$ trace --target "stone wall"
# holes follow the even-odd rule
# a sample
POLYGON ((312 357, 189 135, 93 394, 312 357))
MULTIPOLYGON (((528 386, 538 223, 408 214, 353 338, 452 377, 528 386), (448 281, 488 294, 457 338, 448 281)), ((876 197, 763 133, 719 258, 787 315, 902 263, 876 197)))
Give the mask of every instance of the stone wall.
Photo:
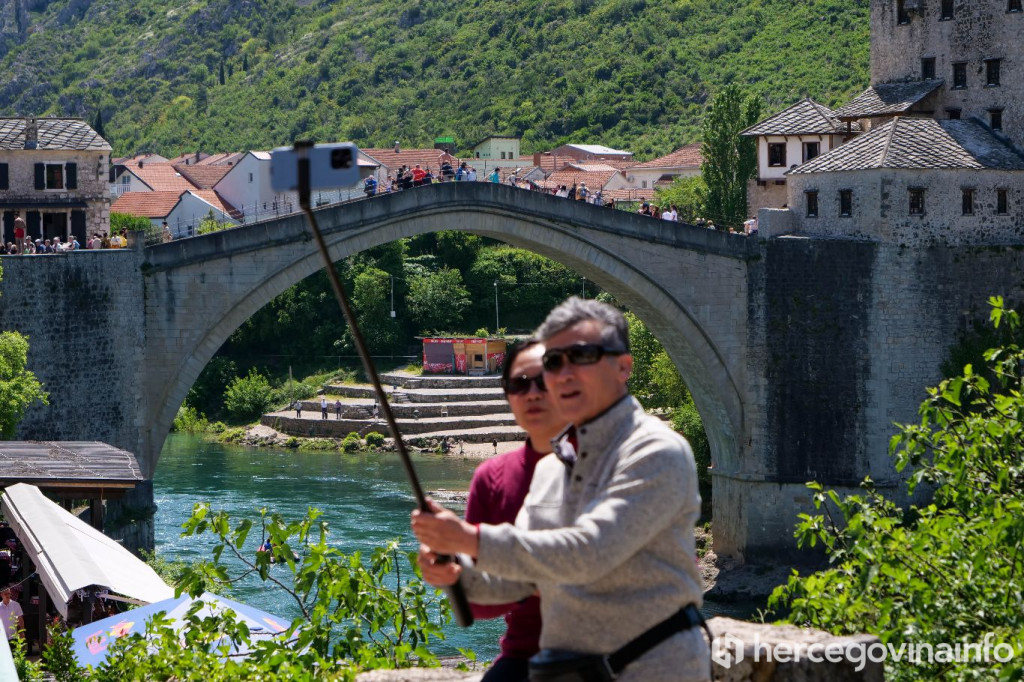
POLYGON ((935 76, 944 80, 935 110, 936 118, 946 118, 945 109, 959 108, 962 117, 975 116, 988 122, 990 108, 1003 108, 1003 130, 1019 146, 1024 146, 1024 65, 1021 61, 1021 36, 1024 32, 1024 12, 1007 12, 1008 0, 957 0, 954 4, 955 13, 951 20, 942 20, 940 16, 941 3, 936 0, 918 2, 921 9, 911 13, 909 24, 898 24, 896 13, 897 0, 871 0, 871 80, 872 84, 920 79, 922 57, 935 58, 935 76), (985 59, 1002 58, 999 87, 986 87, 985 59), (953 89, 952 66, 953 62, 967 62, 967 89, 953 89))
POLYGON ((20 439, 77 440, 99 440, 133 452, 137 451, 140 414, 136 409, 143 399, 141 388, 142 353, 145 340, 143 289, 140 253, 126 249, 46 255, 0 257, 4 275, 0 287, 0 330, 17 330, 30 338, 28 365, 50 394, 48 406, 32 405, 16 433, 20 439))
POLYGON ((986 170, 929 170, 885 169, 789 175, 790 206, 796 233, 814 237, 867 239, 907 246, 942 244, 1024 244, 1024 172, 986 170), (909 215, 909 192, 911 188, 924 189, 924 212, 920 215, 909 215), (841 190, 852 191, 852 210, 850 216, 839 216, 841 190), (973 189, 974 211, 972 215, 963 215, 963 189, 973 189), (818 213, 816 217, 807 216, 807 194, 811 191, 817 192, 818 213), (997 190, 1005 190, 1007 194, 1007 210, 1005 214, 997 214, 997 190))
POLYGON ((788 198, 786 181, 782 180, 780 185, 774 180, 766 180, 762 187, 757 180, 749 180, 747 190, 747 216, 756 216, 762 208, 781 208, 788 205, 788 198))

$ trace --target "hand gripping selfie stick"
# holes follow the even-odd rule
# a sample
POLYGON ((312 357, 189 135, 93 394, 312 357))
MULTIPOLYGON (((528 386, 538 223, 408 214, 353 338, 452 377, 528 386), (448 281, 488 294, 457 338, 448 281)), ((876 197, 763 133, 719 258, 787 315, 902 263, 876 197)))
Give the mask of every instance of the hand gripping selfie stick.
MULTIPOLYGON (((300 207, 307 217, 311 231, 324 262, 326 271, 336 298, 352 333, 353 339, 367 375, 372 384, 413 492, 419 509, 424 512, 430 511, 425 495, 399 430, 387 398, 372 360, 318 226, 317 220, 311 208, 311 180, 310 161, 306 153, 313 144, 306 142, 295 142, 294 149, 297 154, 297 183, 300 207)), ((456 621, 462 628, 473 624, 473 617, 461 583, 457 582, 452 586, 444 588, 456 621)), ((441 556, 438 561, 451 561, 453 557, 441 556)), ((352 158, 350 163, 357 164, 357 158, 352 158)))

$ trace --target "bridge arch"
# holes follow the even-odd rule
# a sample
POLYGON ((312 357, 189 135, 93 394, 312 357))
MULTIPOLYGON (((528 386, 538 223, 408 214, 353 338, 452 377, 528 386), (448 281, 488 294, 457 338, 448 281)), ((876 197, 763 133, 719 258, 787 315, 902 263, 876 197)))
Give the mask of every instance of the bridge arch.
MULTIPOLYGON (((734 471, 746 425, 745 359, 736 351, 745 344, 746 322, 745 260, 751 255, 746 238, 660 221, 488 183, 455 183, 432 186, 318 210, 318 220, 334 261, 382 244, 423 233, 452 229, 495 238, 562 262, 603 287, 642 318, 664 345, 693 394, 704 421, 716 467, 734 471), (724 311, 722 301, 733 301, 731 312, 724 311)), ((297 215, 145 249, 147 386, 144 425, 139 451, 148 477, 152 477, 160 451, 177 410, 199 374, 227 338, 252 315, 278 295, 321 269, 321 260, 309 236, 304 217, 297 215)))

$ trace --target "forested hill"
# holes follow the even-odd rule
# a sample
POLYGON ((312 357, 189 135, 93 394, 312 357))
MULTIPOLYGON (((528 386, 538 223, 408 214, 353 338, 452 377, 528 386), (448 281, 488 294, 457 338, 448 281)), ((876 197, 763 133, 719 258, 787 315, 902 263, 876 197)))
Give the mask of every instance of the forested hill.
POLYGON ((831 106, 866 86, 868 78, 868 0, 131 0, 6 0, 0 10, 0 115, 74 115, 93 121, 101 110, 104 131, 118 156, 150 149, 169 156, 184 152, 268 148, 305 136, 320 140, 351 139, 365 146, 430 146, 435 136, 453 135, 463 150, 489 134, 521 134, 525 153, 567 141, 600 143, 629 149, 646 159, 698 138, 701 114, 708 96, 720 85, 734 80, 765 97, 770 111, 809 95, 831 106))

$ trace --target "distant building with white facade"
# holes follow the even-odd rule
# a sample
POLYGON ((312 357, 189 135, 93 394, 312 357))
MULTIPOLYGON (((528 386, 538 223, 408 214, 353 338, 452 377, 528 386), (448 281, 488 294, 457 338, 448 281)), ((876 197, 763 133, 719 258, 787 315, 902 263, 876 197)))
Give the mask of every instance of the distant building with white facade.
POLYGON ((473 158, 487 160, 504 160, 510 162, 520 157, 520 138, 508 136, 490 136, 472 146, 473 158))
POLYGON ((598 161, 602 160, 621 161, 632 161, 633 153, 628 151, 616 150, 602 145, 580 144, 566 144, 550 151, 552 155, 558 157, 569 157, 577 161, 598 161))

